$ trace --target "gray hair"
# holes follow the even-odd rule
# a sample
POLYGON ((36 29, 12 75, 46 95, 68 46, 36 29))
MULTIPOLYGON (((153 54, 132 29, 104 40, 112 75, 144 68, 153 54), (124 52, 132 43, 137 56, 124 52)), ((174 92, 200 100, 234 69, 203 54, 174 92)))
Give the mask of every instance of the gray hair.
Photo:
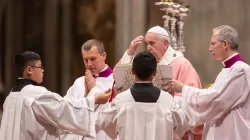
POLYGON ((224 40, 228 41, 232 50, 238 50, 239 43, 239 39, 237 31, 233 28, 228 25, 224 25, 217 27, 213 29, 213 33, 216 33, 217 35, 217 39, 218 41, 222 41, 224 40))
POLYGON ((99 53, 102 54, 105 50, 103 43, 99 40, 95 39, 91 39, 87 41, 82 45, 81 49, 87 51, 89 51, 92 47, 96 46, 94 47, 97 47, 99 53))

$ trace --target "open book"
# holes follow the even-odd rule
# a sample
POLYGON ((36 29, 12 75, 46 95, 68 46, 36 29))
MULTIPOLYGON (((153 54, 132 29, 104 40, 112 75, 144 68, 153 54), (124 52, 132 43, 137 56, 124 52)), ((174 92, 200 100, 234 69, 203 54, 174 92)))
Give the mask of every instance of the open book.
MULTIPOLYGON (((134 77, 131 72, 132 66, 132 64, 118 64, 115 69, 114 73, 115 84, 115 88, 116 88, 118 92, 122 92, 130 88, 134 83, 134 77)), ((157 67, 157 73, 153 80, 153 82, 154 86, 159 87, 157 88, 163 89, 162 85, 166 83, 166 78, 167 79, 172 79, 172 66, 168 65, 162 65, 158 64, 157 67), (164 78, 165 80, 163 80, 164 78)))

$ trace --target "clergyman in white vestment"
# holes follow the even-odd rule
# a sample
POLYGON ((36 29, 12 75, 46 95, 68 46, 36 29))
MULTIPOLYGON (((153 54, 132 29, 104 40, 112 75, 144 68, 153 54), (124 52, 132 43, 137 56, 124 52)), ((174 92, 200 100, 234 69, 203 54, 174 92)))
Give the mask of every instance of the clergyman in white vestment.
POLYGON ((184 110, 190 119, 189 125, 195 125, 205 123, 203 135, 203 140, 249 140, 250 138, 250 76, 250 67, 241 57, 238 52, 239 39, 237 31, 231 27, 227 25, 223 25, 213 29, 213 34, 211 38, 209 50, 215 60, 222 62, 224 67, 217 77, 215 81, 212 86, 207 89, 199 89, 192 87, 184 85, 178 81, 173 81, 169 83, 171 89, 177 91, 182 92, 181 108, 184 110))
MULTIPOLYGON (((0 140, 65 140, 68 136, 69 130, 73 133, 94 137, 95 137, 95 130, 94 126, 91 122, 94 113, 95 103, 105 103, 109 98, 108 94, 103 93, 95 97, 80 98, 75 100, 67 100, 55 93, 49 91, 44 87, 37 85, 43 81, 43 72, 44 72, 39 54, 27 51, 15 56, 15 65, 19 77, 16 82, 10 93, 7 97, 4 103, 4 109, 0 133, 0 140)), ((81 94, 85 94, 83 90, 81 94)))
POLYGON ((184 124, 187 118, 182 110, 175 107, 174 97, 167 92, 163 91, 156 87, 154 87, 152 82, 153 78, 156 74, 156 70, 157 64, 156 59, 152 53, 148 52, 139 52, 135 57, 133 63, 132 70, 132 74, 135 75, 135 84, 129 89, 117 95, 114 99, 112 103, 106 105, 106 109, 98 115, 100 115, 97 127, 104 130, 111 138, 116 138, 118 134, 120 140, 173 140, 173 138, 181 138, 184 134, 189 128, 188 124, 184 124))
MULTIPOLYGON (((97 95, 100 93, 112 88, 114 80, 113 79, 113 74, 112 70, 109 66, 105 64, 106 54, 105 49, 104 51, 104 46, 101 41, 93 39, 85 42, 82 46, 81 52, 83 57, 84 63, 86 69, 85 76, 80 77, 76 79, 74 83, 68 90, 67 94, 64 98, 73 100, 84 97, 84 96, 85 95, 80 92, 82 91, 86 91, 85 96, 90 97, 97 95)), ((110 138, 106 135, 104 131, 96 129, 96 136, 95 140, 110 140, 110 138)), ((94 116, 91 121, 93 121, 91 123, 95 124, 99 113, 102 110, 103 106, 101 105, 96 105, 95 108, 94 116)), ((83 140, 87 140, 89 139, 93 140, 93 138, 85 136, 84 138, 80 135, 75 135, 75 139, 83 140)))

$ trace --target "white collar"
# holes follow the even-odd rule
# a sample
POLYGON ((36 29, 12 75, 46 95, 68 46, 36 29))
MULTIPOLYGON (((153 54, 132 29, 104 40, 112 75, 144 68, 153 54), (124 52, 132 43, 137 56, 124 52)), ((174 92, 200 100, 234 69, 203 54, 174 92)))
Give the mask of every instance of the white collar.
POLYGON ((226 61, 231 59, 233 57, 239 54, 240 53, 235 53, 233 54, 223 61, 222 63, 224 67, 226 66, 225 63, 226 61))
POLYGON ((107 66, 109 65, 105 64, 105 68, 97 74, 95 74, 93 75, 98 77, 100 72, 106 71, 105 70, 109 67, 107 66))
POLYGON ((169 45, 167 50, 161 59, 160 58, 159 64, 167 64, 168 65, 169 64, 177 58, 181 56, 184 56, 182 52, 174 50, 170 45, 169 45))
POLYGON ((135 83, 152 83, 152 81, 135 81, 135 83))

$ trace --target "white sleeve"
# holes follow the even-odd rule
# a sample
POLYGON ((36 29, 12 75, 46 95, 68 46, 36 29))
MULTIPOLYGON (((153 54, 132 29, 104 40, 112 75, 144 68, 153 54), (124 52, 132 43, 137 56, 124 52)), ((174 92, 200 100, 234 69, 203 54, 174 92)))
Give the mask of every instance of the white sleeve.
POLYGON ((90 124, 95 121, 91 120, 93 119, 95 103, 94 97, 83 98, 72 100, 73 99, 69 100, 63 98, 57 94, 47 91, 49 92, 43 93, 37 98, 35 100, 32 105, 32 108, 35 115, 38 120, 44 122, 45 124, 49 124, 52 125, 57 128, 64 130, 68 130, 72 132, 73 133, 86 136, 95 137, 95 131, 94 124, 90 124))
POLYGON ((66 99, 74 99, 72 100, 76 99, 83 98, 85 94, 85 82, 84 77, 85 76, 81 77, 75 80, 74 84, 69 88, 65 96, 63 97, 66 99))
POLYGON ((174 96, 175 107, 176 106, 181 106, 181 96, 174 96))
POLYGON ((128 55, 127 51, 126 51, 120 61, 120 64, 125 64, 132 63, 133 57, 135 56, 131 55, 133 56, 128 55))
POLYGON ((245 101, 250 92, 249 83, 247 79, 246 73, 242 70, 238 70, 233 72, 229 74, 227 78, 223 79, 220 83, 215 83, 215 85, 219 85, 218 86, 207 88, 209 89, 200 89, 192 87, 186 86, 183 87, 182 94, 181 108, 184 110, 190 120, 190 124, 193 125, 199 125, 204 123, 205 122, 213 122, 220 118, 225 114, 230 111, 237 106, 245 101))
POLYGON ((112 139, 116 139, 117 137, 117 128, 116 130, 117 121, 116 116, 118 112, 118 109, 114 103, 109 103, 105 104, 105 110, 103 107, 102 111, 99 112, 98 116, 98 120, 96 124, 96 129, 101 130, 102 130, 112 139))
POLYGON ((189 124, 189 120, 184 111, 177 105, 172 112, 173 114, 174 130, 174 138, 181 139, 182 137, 191 127, 189 124))
POLYGON ((88 97, 95 96, 99 94, 100 93, 104 92, 106 90, 102 89, 99 89, 101 88, 96 86, 92 88, 89 92, 87 96, 88 97))

